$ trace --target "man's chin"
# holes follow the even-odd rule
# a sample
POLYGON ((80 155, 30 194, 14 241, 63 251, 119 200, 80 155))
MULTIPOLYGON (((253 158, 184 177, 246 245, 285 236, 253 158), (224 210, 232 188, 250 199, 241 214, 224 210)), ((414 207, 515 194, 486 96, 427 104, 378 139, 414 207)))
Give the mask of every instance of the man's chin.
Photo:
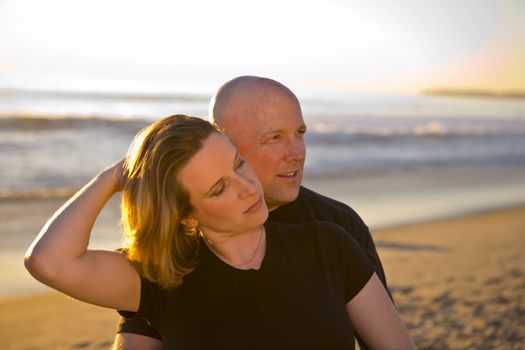
POLYGON ((265 199, 267 204, 270 211, 275 209, 281 206, 292 202, 296 200, 299 194, 299 185, 295 188, 275 189, 270 193, 265 193, 265 199))

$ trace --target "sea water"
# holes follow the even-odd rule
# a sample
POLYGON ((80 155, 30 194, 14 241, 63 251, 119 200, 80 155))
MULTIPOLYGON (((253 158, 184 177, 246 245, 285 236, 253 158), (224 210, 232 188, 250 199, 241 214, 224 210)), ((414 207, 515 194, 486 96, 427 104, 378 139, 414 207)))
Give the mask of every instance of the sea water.
MULTIPOLYGON (((300 97, 305 121, 308 127, 306 138, 308 152, 305 169, 308 178, 325 178, 332 176, 355 178, 423 170, 465 167, 480 168, 525 165, 525 100, 439 98, 435 97, 344 94, 325 95, 300 97)), ((103 168, 122 157, 136 132, 153 121, 171 114, 182 113, 206 117, 209 95, 148 95, 41 92, 14 90, 0 91, 0 198, 59 195, 77 188, 103 168)))

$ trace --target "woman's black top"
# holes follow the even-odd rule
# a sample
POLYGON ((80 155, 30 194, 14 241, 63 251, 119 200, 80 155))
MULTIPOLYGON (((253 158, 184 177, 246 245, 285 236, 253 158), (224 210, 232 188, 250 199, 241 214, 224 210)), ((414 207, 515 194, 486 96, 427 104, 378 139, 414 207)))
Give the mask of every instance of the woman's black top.
POLYGON ((265 224, 267 245, 263 262, 259 270, 241 270, 230 266, 215 256, 202 241, 200 251, 200 261, 195 271, 185 277, 183 285, 173 290, 166 290, 146 279, 142 279, 140 307, 136 314, 121 312, 125 317, 143 317, 160 333, 165 349, 354 349, 354 336, 345 306, 366 284, 374 272, 374 268, 357 244, 340 226, 326 222, 312 222, 303 224, 265 224))

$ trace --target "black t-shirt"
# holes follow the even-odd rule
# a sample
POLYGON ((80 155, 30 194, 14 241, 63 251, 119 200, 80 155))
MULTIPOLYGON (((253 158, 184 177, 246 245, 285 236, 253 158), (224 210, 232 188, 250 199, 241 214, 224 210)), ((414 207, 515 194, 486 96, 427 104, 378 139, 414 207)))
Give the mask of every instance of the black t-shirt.
POLYGON ((142 278, 140 307, 137 314, 123 315, 145 317, 160 334, 167 349, 208 349, 212 348, 229 349, 353 349, 355 340, 345 306, 366 284, 374 272, 374 268, 357 244, 340 226, 325 221, 291 225, 287 224, 265 223, 267 242, 265 257, 259 270, 242 270, 231 267, 215 256, 205 244, 201 243, 199 264, 195 271, 185 277, 184 283, 177 289, 167 290, 142 278))
POLYGON ((282 206, 270 212, 268 221, 283 223, 299 223, 315 221, 326 221, 335 223, 345 229, 354 239, 366 254, 370 261, 375 267, 376 273, 388 292, 385 274, 369 229, 358 214, 346 204, 324 196, 309 189, 301 186, 298 198, 294 201, 288 204, 282 206))
MULTIPOLYGON (((292 224, 316 221, 326 221, 335 223, 342 227, 358 244, 366 254, 370 261, 375 266, 375 271, 381 281, 387 287, 384 272, 369 230, 363 221, 355 211, 347 205, 319 194, 313 191, 301 186, 298 198, 294 201, 271 211, 268 220, 269 222, 286 223, 292 224)), ((118 327, 117 332, 133 333, 161 339, 159 334, 143 320, 139 318, 129 319, 121 318, 118 327)))

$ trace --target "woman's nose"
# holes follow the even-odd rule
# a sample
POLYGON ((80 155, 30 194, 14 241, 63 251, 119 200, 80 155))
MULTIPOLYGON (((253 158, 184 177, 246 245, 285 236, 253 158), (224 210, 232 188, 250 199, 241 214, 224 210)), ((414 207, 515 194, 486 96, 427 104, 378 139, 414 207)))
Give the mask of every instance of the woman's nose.
POLYGON ((245 198, 251 196, 256 193, 258 192, 258 190, 255 179, 254 179, 248 174, 240 173, 239 176, 240 192, 239 194, 240 198, 245 198))

